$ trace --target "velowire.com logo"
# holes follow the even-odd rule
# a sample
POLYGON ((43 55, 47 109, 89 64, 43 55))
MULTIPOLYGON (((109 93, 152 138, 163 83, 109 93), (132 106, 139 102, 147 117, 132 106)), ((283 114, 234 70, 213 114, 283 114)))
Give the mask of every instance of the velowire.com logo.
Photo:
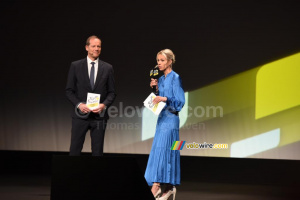
POLYGON ((207 142, 201 143, 195 143, 197 142, 190 143, 186 143, 186 141, 174 141, 172 146, 171 149, 172 150, 182 150, 185 145, 186 147, 186 149, 228 149, 228 144, 224 144, 216 143, 215 144, 211 143, 205 143, 207 142))

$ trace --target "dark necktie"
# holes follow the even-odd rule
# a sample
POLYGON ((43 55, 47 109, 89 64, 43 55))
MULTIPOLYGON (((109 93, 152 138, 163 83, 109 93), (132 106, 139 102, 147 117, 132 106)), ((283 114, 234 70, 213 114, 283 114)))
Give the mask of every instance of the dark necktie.
POLYGON ((94 66, 95 62, 91 62, 92 65, 90 73, 90 83, 93 90, 94 88, 94 81, 95 67, 94 66))

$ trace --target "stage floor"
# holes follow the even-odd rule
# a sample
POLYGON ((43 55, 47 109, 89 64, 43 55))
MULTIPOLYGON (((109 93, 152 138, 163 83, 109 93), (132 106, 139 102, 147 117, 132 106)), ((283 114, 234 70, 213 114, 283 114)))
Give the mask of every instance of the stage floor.
MULTIPOLYGON (((177 191, 176 200, 255 200, 276 200, 299 199, 299 188, 289 186, 267 185, 239 184, 208 182, 188 182, 183 180, 181 185, 177 187, 177 191)), ((22 174, 18 175, 11 175, 7 174, 5 175, 1 175, 0 182, 0 200, 50 200, 50 195, 51 177, 48 175, 26 175, 22 174)))

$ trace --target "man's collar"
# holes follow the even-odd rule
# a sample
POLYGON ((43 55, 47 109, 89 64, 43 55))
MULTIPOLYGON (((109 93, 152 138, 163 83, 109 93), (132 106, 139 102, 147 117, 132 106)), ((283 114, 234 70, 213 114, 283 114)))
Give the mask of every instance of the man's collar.
POLYGON ((91 62, 95 62, 97 64, 99 61, 99 57, 94 61, 92 61, 87 55, 87 61, 90 65, 91 62))

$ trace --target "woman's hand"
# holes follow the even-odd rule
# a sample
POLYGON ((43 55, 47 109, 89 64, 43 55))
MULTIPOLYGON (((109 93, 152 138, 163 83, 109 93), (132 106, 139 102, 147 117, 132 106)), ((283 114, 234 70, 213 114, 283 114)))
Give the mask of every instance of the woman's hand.
POLYGON ((167 101, 167 97, 156 96, 153 100, 153 102, 152 100, 153 104, 156 104, 162 101, 165 102, 167 101))
POLYGON ((158 80, 156 79, 151 78, 150 86, 152 89, 153 86, 157 86, 158 80))

